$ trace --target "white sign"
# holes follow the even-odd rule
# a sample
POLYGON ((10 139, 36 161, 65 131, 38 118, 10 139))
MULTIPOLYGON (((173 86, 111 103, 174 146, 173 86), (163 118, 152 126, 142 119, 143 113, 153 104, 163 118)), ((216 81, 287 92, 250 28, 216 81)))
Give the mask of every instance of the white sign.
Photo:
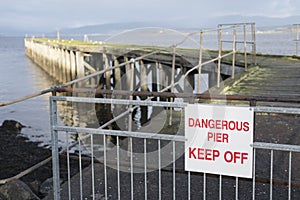
POLYGON ((185 171, 192 171, 218 174, 248 178, 252 178, 253 154, 253 147, 250 147, 253 143, 254 110, 248 107, 223 106, 217 105, 189 104, 185 109, 185 136, 187 140, 185 143, 185 171))

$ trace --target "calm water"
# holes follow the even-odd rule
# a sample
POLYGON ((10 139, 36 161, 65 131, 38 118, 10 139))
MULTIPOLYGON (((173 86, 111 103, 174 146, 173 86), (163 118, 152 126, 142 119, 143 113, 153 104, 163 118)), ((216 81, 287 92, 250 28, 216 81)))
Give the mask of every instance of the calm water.
MULTIPOLYGON (((7 101, 30 94, 36 91, 47 88, 53 83, 46 73, 31 62, 25 55, 23 38, 0 38, 0 58, 1 62, 0 67, 0 102, 7 101)), ((50 140, 49 125, 49 115, 48 96, 42 96, 24 102, 4 107, 0 107, 0 119, 1 123, 6 119, 14 119, 31 128, 27 128, 23 129, 22 133, 28 136, 32 141, 43 141, 48 144, 50 140)))
MULTIPOLYGON (((54 83, 47 74, 29 60, 26 56, 23 42, 23 38, 4 37, 0 37, 0 88, 0 100, 1 102, 10 100, 30 94, 50 87, 54 83)), ((29 137, 32 141, 41 141, 44 143, 49 144, 50 140, 49 117, 49 111, 48 96, 44 95, 24 102, 4 107, 0 107, 0 124, 6 119, 13 119, 19 121, 23 124, 32 127, 23 129, 22 133, 29 137)), ((295 44, 291 33, 284 34, 257 34, 257 52, 262 52, 272 54, 276 54, 291 55, 295 54, 295 44)), ((213 48, 211 44, 208 41, 207 48, 213 48)))

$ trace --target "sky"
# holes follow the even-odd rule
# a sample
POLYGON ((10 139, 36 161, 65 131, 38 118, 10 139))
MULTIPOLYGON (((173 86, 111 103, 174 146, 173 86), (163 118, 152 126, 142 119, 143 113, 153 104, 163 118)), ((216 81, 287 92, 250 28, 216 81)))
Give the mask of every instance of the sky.
POLYGON ((16 31, 28 31, 51 32, 63 28, 67 28, 98 24, 128 22, 160 22, 185 24, 188 26, 200 26, 213 18, 228 15, 259 16, 282 18, 300 14, 300 0, 203 0, 109 0, 16 0, 0 0, 0 33, 16 31))

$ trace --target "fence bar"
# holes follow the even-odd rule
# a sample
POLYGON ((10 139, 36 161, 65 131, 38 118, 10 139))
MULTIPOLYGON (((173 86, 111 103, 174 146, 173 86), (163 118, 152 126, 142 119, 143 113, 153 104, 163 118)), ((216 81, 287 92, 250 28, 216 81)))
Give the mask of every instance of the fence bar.
MULTIPOLYGON (((226 99, 227 100, 246 101, 269 102, 296 103, 294 104, 300 103, 300 99, 293 96, 260 96, 238 95, 211 94, 197 94, 183 93, 159 92, 137 91, 111 90, 102 90, 80 89, 76 89, 74 90, 70 88, 60 89, 61 92, 95 92, 95 94, 112 94, 128 96, 132 95, 133 96, 163 97, 168 98, 172 97, 179 98, 192 98, 212 100, 222 100, 226 99)), ((76 102, 95 103, 106 103, 126 105, 130 104, 135 105, 149 106, 166 107, 184 107, 187 103, 169 102, 145 101, 140 101, 134 100, 134 101, 118 99, 91 98, 81 97, 52 96, 53 100, 66 101, 76 102)), ((257 109, 266 108, 275 109, 279 107, 265 107, 261 106, 256 108, 257 109)), ((289 111, 291 109, 298 109, 296 108, 285 108, 287 107, 281 109, 283 110, 285 109, 289 111)), ((194 70, 197 68, 193 68, 192 72, 194 70)), ((170 88, 167 87, 165 91, 170 88)))
POLYGON ((119 136, 117 136, 117 178, 118 194, 118 200, 122 199, 121 198, 120 183, 120 146, 119 141, 120 143, 119 138, 119 136))
MULTIPOLYGON (((175 75, 175 71, 176 59, 176 48, 174 45, 173 49, 172 62, 171 78, 171 92, 174 92, 175 75)), ((172 117, 173 109, 170 107, 169 125, 170 127, 172 124, 172 117)), ((173 98, 170 98, 170 102, 173 102, 173 98)))
POLYGON ((191 183, 190 185, 191 179, 191 174, 190 173, 192 172, 188 171, 188 200, 192 199, 191 198, 191 183))
POLYGON ((202 64, 203 48, 203 33, 201 30, 200 35, 200 40, 199 55, 199 62, 198 67, 199 65, 198 72, 198 81, 197 83, 198 91, 196 92, 200 93, 201 91, 201 78, 202 64))
POLYGON ((91 162, 92 178, 92 199, 95 200, 95 179, 94 164, 94 145, 93 136, 95 135, 91 134, 91 162))
POLYGON ((235 75, 235 66, 236 50, 236 26, 234 26, 233 35, 234 33, 233 40, 233 47, 232 62, 232 77, 230 78, 234 79, 235 75))
POLYGON ((175 148, 175 141, 172 141, 173 155, 172 154, 173 158, 173 161, 172 159, 173 165, 173 200, 177 199, 176 198, 176 170, 175 172, 176 168, 176 158, 175 153, 176 155, 175 148))
POLYGON ((145 195, 145 200, 147 200, 147 140, 148 139, 144 138, 144 179, 145 195))
POLYGON ((79 167, 80 183, 80 199, 83 200, 83 187, 82 183, 83 185, 82 169, 82 162, 81 147, 81 141, 80 136, 79 134, 78 140, 79 156, 79 167))
POLYGON ((255 172, 256 170, 255 164, 257 164, 255 162, 256 150, 257 149, 253 148, 253 173, 252 171, 253 175, 253 184, 252 188, 253 186, 252 191, 252 199, 255 200, 255 194, 256 180, 255 172))
POLYGON ((240 199, 238 198, 239 196, 239 192, 238 194, 239 190, 239 179, 240 178, 236 177, 236 192, 235 190, 236 194, 236 200, 240 199))
POLYGON ((272 200, 273 198, 273 191, 272 193, 273 189, 273 155, 274 151, 272 148, 271 152, 271 156, 270 167, 270 199, 272 200))
POLYGON ((104 133, 103 138, 103 145, 104 151, 103 149, 104 165, 104 185, 105 195, 105 199, 108 199, 108 193, 107 188, 108 190, 107 183, 107 157, 106 148, 107 150, 106 145, 107 147, 106 142, 106 136, 104 133))
POLYGON ((133 180, 134 182, 133 175, 133 144, 132 139, 133 141, 132 137, 129 138, 130 146, 130 169, 131 185, 131 199, 133 200, 134 196, 134 190, 133 192, 134 187, 134 183, 133 180))
POLYGON ((291 164, 292 166, 292 153, 290 150, 289 155, 289 176, 288 180, 289 178, 288 189, 288 199, 290 200, 291 198, 291 181, 292 169, 291 164))
POLYGON ((122 136, 127 137, 144 138, 151 139, 164 140, 172 140, 180 142, 182 142, 186 141, 186 140, 185 136, 179 135, 158 134, 149 133, 145 132, 136 132, 122 131, 116 130, 98 129, 88 128, 76 127, 58 126, 54 126, 54 129, 58 131, 64 131, 69 130, 73 132, 80 133, 96 134, 101 135, 105 134, 107 135, 109 134, 113 136, 122 136))
MULTIPOLYGON (((133 148, 132 137, 129 137, 128 144, 128 156, 130 156, 130 180, 131 196, 131 200, 133 200, 133 148)), ((130 67, 130 71, 129 90, 132 91, 134 90, 134 81, 135 77, 134 72, 135 60, 133 59, 131 59, 130 67)), ((133 110, 132 105, 129 105, 128 110, 129 110, 128 119, 128 132, 131 132, 132 130, 132 125, 133 121, 132 116, 132 112, 133 110)), ((133 100, 133 96, 131 94, 129 97, 129 100, 133 100)))
POLYGON ((299 47, 299 29, 297 28, 299 28, 297 24, 296 26, 296 54, 298 57, 299 47))
POLYGON ((247 61, 248 63, 247 59, 248 61, 247 56, 247 42, 246 44, 247 39, 247 35, 246 31, 247 32, 245 23, 243 26, 244 38, 244 60, 245 64, 244 62, 245 66, 245 71, 249 70, 248 69, 248 64, 247 61))
POLYGON ((59 160, 58 141, 58 131, 56 130, 54 130, 54 125, 57 124, 57 105, 55 100, 50 99, 50 107, 51 113, 50 113, 51 133, 52 149, 52 153, 53 177, 53 188, 54 200, 60 200, 60 184, 59 165, 59 160))
POLYGON ((157 199, 161 200, 161 141, 159 138, 158 143, 158 166, 159 170, 158 168, 159 176, 159 184, 158 182, 159 186, 159 198, 157 199))
POLYGON ((206 198, 206 173, 203 173, 203 199, 205 200, 206 198))
POLYGON ((219 175, 219 200, 222 200, 222 175, 219 175))
POLYGON ((253 145, 254 148, 259 149, 266 149, 280 151, 287 151, 296 152, 300 152, 300 146, 298 145, 292 145, 280 144, 270 143, 258 142, 254 142, 253 145))
MULTIPOLYGON (((70 163, 70 153, 69 148, 67 148, 67 163, 68 179, 68 194, 69 200, 71 200, 72 196, 71 198, 71 178, 70 163)), ((66 141, 67 147, 69 147, 69 139, 68 141, 69 136, 69 132, 66 132, 67 136, 66 137, 66 141)))
POLYGON ((221 27, 223 26, 220 26, 220 28, 218 32, 218 67, 217 82, 217 87, 220 87, 221 75, 221 66, 222 50, 222 29, 221 27))
POLYGON ((299 54, 299 28, 300 24, 293 24, 293 26, 292 31, 295 32, 296 36, 296 39, 294 40, 296 45, 295 55, 298 56, 299 54))
POLYGON ((299 45, 299 35, 298 24, 296 27, 296 55, 298 55, 299 45))
POLYGON ((251 24, 252 40, 253 44, 252 45, 252 62, 255 66, 257 64, 256 59, 256 35, 255 24, 251 24))

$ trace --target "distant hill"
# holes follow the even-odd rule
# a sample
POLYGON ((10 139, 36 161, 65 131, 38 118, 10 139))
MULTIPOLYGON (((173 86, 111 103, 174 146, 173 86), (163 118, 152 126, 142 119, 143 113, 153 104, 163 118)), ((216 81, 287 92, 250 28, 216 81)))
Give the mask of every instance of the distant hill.
MULTIPOLYGON (((188 18, 179 20, 171 19, 164 19, 160 21, 146 22, 128 22, 112 23, 102 24, 88 25, 80 27, 64 28, 60 30, 61 34, 70 35, 75 35, 81 36, 85 34, 114 34, 126 30, 145 27, 160 27, 178 30, 181 31, 197 30, 217 27, 218 24, 225 23, 255 22, 257 30, 265 30, 271 28, 279 30, 283 27, 288 28, 293 24, 300 23, 300 15, 288 17, 280 18, 260 16, 227 15, 223 16, 202 18, 201 17, 193 19, 188 18)), ((41 30, 39 31, 35 29, 24 30, 19 27, 0 27, 0 35, 19 35, 23 36, 26 34, 34 34, 32 35, 43 34, 48 36, 50 35, 55 36, 56 34, 54 30, 52 32, 48 32, 41 30)))
POLYGON ((71 28, 65 28, 60 30, 62 34, 72 35, 95 34, 110 34, 117 33, 122 31, 136 28, 149 27, 160 27, 173 29, 180 30, 196 30, 217 27, 218 24, 227 23, 255 22, 256 24, 257 30, 264 30, 272 28, 276 28, 280 30, 282 27, 289 28, 293 24, 300 23, 300 16, 294 16, 282 18, 267 17, 259 16, 253 16, 231 15, 227 15, 225 16, 211 18, 208 20, 196 23, 199 20, 178 21, 174 21, 170 22, 166 21, 162 22, 136 22, 116 23, 100 24, 71 28))
POLYGON ((250 22, 255 22, 257 27, 268 27, 281 26, 285 26, 300 23, 300 16, 294 16, 281 18, 275 17, 255 16, 251 16, 233 15, 227 15, 225 16, 217 17, 213 19, 208 22, 210 24, 230 23, 250 22))
POLYGON ((145 22, 128 22, 126 23, 111 23, 105 24, 91 25, 73 28, 61 29, 61 33, 69 35, 73 35, 94 34, 111 34, 118 33, 122 31, 138 28, 149 27, 160 27, 173 29, 177 29, 178 27, 174 24, 175 25, 165 23, 145 22))

